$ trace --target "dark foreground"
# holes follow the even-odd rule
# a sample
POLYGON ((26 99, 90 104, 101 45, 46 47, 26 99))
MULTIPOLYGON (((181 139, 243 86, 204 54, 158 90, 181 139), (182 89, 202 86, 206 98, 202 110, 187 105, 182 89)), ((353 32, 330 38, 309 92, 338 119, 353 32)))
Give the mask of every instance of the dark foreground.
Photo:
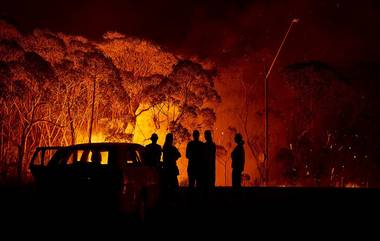
POLYGON ((8 231, 15 235, 33 234, 37 237, 52 233, 57 236, 74 234, 87 236, 102 233, 108 235, 129 235, 133 233, 140 235, 159 235, 179 237, 173 234, 179 232, 183 235, 194 235, 205 231, 209 234, 237 233, 241 234, 258 233, 264 230, 275 233, 284 230, 297 233, 299 229, 312 231, 311 235, 323 232, 338 230, 343 232, 378 226, 380 218, 380 189, 367 189, 303 188, 285 188, 267 187, 245 188, 238 192, 228 188, 218 188, 206 194, 192 193, 186 187, 180 190, 175 200, 163 202, 158 209, 147 211, 143 220, 139 220, 138 215, 129 215, 121 214, 115 208, 116 204, 100 196, 90 196, 85 193, 66 194, 58 193, 42 193, 32 186, 20 188, 2 187, 0 194, 1 227, 3 231, 8 231))

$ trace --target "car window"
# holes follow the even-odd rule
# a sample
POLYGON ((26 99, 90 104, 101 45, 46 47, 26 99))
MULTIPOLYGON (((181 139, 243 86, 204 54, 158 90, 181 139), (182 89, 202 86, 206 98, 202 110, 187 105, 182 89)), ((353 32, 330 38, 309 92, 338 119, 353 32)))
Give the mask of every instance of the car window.
POLYGON ((135 166, 136 165, 140 165, 141 163, 141 158, 139 153, 135 150, 124 150, 119 153, 119 160, 123 163, 127 165, 135 166))
POLYGON ((53 149, 45 150, 47 149, 42 149, 37 152, 33 158, 33 165, 41 165, 45 166, 57 151, 57 149, 53 149))
POLYGON ((83 150, 82 154, 80 156, 79 161, 85 163, 89 162, 90 159, 91 161, 91 155, 90 150, 83 150))
POLYGON ((98 150, 81 150, 59 149, 43 149, 34 154, 33 161, 33 165, 47 165, 51 166, 60 165, 71 165, 75 163, 81 162, 86 163, 98 163, 106 166, 109 162, 109 151, 105 150, 100 151, 98 150))
POLYGON ((100 152, 101 156, 101 164, 104 165, 108 164, 109 152, 107 151, 102 151, 100 152))
POLYGON ((77 156, 76 155, 76 160, 74 161, 79 162, 80 161, 82 156, 84 152, 84 150, 76 150, 77 156))
POLYGON ((143 160, 142 159, 143 155, 139 154, 141 153, 137 151, 135 151, 135 154, 137 162, 142 163, 143 160))
POLYGON ((77 153, 77 161, 88 163, 98 163, 104 165, 108 164, 109 151, 89 150, 78 150, 77 153))
POLYGON ((69 156, 66 162, 67 165, 71 165, 76 161, 77 157, 77 152, 75 151, 71 151, 69 156))
POLYGON ((67 161, 70 156, 71 152, 69 150, 65 149, 61 149, 57 150, 50 160, 48 164, 50 166, 61 165, 65 165, 67 161))

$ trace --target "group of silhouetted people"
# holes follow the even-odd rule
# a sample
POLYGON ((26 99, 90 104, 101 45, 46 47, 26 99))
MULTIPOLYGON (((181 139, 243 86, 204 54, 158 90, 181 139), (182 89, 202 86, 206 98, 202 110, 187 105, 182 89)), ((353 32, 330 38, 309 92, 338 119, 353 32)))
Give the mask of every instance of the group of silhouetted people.
POLYGON ((212 139, 211 131, 207 130, 204 134, 205 142, 200 142, 200 134, 198 130, 193 131, 193 140, 188 143, 186 149, 186 156, 188 160, 188 166, 187 170, 188 174, 189 186, 192 189, 196 187, 200 189, 206 189, 211 188, 215 186, 215 172, 216 150, 216 146, 212 139))
POLYGON ((175 191, 179 185, 177 177, 179 174, 179 170, 177 165, 177 161, 181 156, 179 150, 173 145, 174 139, 173 134, 169 132, 166 136, 165 141, 163 148, 157 144, 158 135, 154 133, 150 138, 152 143, 147 145, 145 151, 145 156, 144 160, 146 165, 154 167, 161 168, 163 181, 163 185, 167 190, 171 191, 175 191), (161 159, 161 154, 163 159, 162 166, 160 161, 161 159))
MULTIPOLYGON (((211 130, 206 130, 204 133, 204 142, 200 141, 200 132, 197 130, 193 130, 193 139, 187 144, 186 151, 186 157, 188 160, 188 165, 187 169, 189 188, 192 189, 206 190, 215 187, 215 175, 216 153, 216 145, 213 141, 211 130)), ((145 155, 145 163, 149 166, 160 168, 163 180, 163 186, 168 190, 175 191, 179 185, 177 177, 179 174, 179 170, 177 164, 177 160, 181 157, 181 153, 179 151, 174 145, 174 138, 172 133, 167 133, 163 147, 157 144, 158 134, 152 134, 151 139, 152 143, 146 146, 145 155), (162 154, 162 163, 160 162, 161 158, 162 154)), ((236 146, 231 154, 232 164, 232 186, 236 188, 241 187, 241 175, 244 170, 245 159, 244 142, 241 134, 237 133, 235 137, 236 146)))

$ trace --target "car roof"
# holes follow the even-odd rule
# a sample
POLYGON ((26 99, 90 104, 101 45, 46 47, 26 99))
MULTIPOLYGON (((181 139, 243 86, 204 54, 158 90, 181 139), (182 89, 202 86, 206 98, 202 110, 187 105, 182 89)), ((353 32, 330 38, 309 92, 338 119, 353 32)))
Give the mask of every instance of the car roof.
POLYGON ((105 143, 85 143, 67 146, 59 146, 41 147, 37 147, 37 150, 45 150, 64 149, 74 149, 72 150, 79 149, 89 149, 93 148, 98 149, 107 149, 116 148, 127 149, 129 148, 137 150, 143 150, 144 146, 141 145, 136 143, 126 143, 112 142, 109 142, 105 143))

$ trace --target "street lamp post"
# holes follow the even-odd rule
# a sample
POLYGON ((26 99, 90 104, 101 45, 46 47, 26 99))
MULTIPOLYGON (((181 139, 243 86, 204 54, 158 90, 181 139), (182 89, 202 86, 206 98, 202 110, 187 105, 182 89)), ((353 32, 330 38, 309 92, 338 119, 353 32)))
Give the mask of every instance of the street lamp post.
POLYGON ((288 29, 274 58, 265 76, 264 88, 265 104, 265 158, 264 158, 265 184, 268 184, 269 180, 269 168, 268 164, 269 156, 269 125, 268 121, 269 117, 269 102, 268 79, 270 74, 277 59, 290 32, 292 27, 294 24, 299 22, 299 19, 295 18, 291 21, 291 22, 288 29))

